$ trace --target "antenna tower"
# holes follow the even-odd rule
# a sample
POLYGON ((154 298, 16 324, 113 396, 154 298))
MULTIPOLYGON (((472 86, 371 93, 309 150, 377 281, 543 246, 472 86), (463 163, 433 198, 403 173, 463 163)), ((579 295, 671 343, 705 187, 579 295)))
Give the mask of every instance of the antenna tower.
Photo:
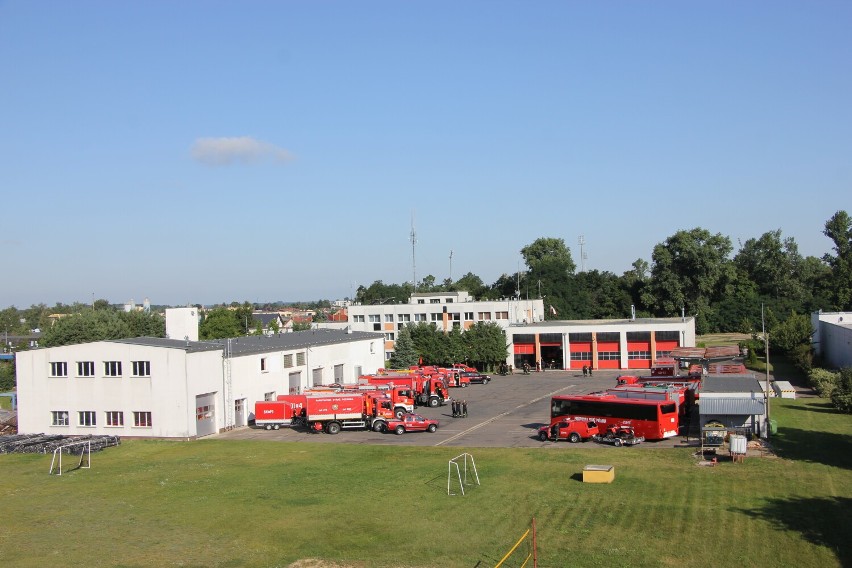
POLYGON ((452 267, 453 251, 451 248, 449 255, 449 278, 452 283, 452 267))
POLYGON ((416 277, 416 265, 415 246, 417 242, 416 235, 414 217, 414 211, 412 211, 411 218, 411 226, 410 239, 412 247, 412 253, 413 289, 416 294, 416 288, 417 284, 416 277))
POLYGON ((584 250, 584 247, 586 243, 584 235, 580 235, 578 239, 578 243, 580 248, 581 272, 585 272, 585 260, 587 256, 584 250))

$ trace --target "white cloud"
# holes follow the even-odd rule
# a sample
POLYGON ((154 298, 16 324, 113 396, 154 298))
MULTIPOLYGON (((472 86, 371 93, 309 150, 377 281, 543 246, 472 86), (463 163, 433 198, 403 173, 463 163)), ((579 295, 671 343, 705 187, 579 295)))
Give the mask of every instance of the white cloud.
POLYGON ((293 159, 292 154, 287 150, 266 142, 260 141, 248 136, 238 137, 197 138, 191 148, 192 158, 204 164, 213 166, 228 165, 235 163, 251 163, 263 161, 286 162, 293 159))

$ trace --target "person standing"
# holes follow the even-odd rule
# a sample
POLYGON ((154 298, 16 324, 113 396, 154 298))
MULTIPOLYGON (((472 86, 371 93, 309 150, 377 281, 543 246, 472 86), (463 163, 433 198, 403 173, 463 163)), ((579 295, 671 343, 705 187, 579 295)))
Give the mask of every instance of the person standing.
POLYGON ((462 406, 462 415, 463 417, 467 417, 467 409, 468 411, 466 400, 463 400, 461 404, 462 406))
POLYGON ((587 377, 588 373, 588 369, 586 365, 583 365, 582 370, 583 376, 586 377, 587 377))

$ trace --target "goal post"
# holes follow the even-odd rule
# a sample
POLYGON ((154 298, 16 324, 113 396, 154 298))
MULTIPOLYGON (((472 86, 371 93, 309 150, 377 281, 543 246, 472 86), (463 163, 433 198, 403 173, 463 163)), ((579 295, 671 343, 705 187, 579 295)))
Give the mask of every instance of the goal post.
POLYGON ((447 488, 448 496, 457 494, 452 492, 452 485, 453 479, 457 479, 462 495, 465 495, 464 485, 481 485, 473 456, 468 453, 464 453, 449 460, 448 465, 448 483, 447 488), (470 473, 470 482, 469 479, 469 471, 470 473))
POLYGON ((56 469, 56 474, 62 476, 62 457, 63 449, 79 446, 83 446, 80 453, 80 459, 76 469, 91 469, 91 440, 86 440, 69 443, 59 446, 54 450, 49 472, 52 475, 56 469))

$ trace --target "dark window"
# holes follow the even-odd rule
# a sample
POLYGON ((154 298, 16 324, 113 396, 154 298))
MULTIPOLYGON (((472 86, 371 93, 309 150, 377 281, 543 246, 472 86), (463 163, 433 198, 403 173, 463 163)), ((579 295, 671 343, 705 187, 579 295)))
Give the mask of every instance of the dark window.
POLYGON ((626 337, 627 335, 627 341, 645 341, 650 342, 651 338, 651 332, 627 332, 626 337))
POLYGON ((539 335, 540 342, 545 343, 562 343, 562 334, 556 333, 543 333, 539 335))
POLYGON ((535 344, 535 336, 532 334, 513 334, 513 343, 518 344, 535 344))
POLYGON ((569 342, 592 342, 592 333, 569 333, 569 342))
POLYGON ((598 332, 597 335, 597 342, 620 342, 620 332, 598 332))
POLYGON ((655 331, 656 341, 678 341, 680 338, 680 333, 675 330, 671 331, 655 331))

